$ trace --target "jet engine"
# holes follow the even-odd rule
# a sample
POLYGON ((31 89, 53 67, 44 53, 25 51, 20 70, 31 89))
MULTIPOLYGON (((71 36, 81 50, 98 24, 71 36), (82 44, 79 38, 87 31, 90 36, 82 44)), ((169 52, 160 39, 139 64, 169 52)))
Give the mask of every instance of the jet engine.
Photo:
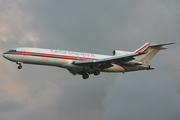
POLYGON ((125 51, 113 50, 113 55, 117 56, 118 55, 124 55, 133 54, 133 52, 131 52, 125 51))

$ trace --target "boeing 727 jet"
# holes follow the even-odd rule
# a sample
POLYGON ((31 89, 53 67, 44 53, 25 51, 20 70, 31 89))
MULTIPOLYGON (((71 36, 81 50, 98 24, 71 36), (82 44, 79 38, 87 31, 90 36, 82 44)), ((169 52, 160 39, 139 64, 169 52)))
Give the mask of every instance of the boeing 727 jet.
POLYGON ((71 74, 75 75, 77 74, 82 75, 82 79, 88 79, 90 74, 99 75, 101 71, 102 72, 121 72, 123 73, 131 71, 144 70, 153 70, 154 68, 155 67, 148 64, 150 61, 160 50, 167 49, 166 45, 175 44, 173 43, 159 44, 155 44, 145 43, 143 46, 133 52, 114 50, 113 52, 113 56, 96 54, 79 52, 70 51, 62 50, 34 48, 23 47, 17 48, 12 49, 7 52, 3 53, 3 57, 9 60, 18 64, 18 69, 22 69, 22 64, 29 64, 44 65, 61 67, 67 69, 71 74))

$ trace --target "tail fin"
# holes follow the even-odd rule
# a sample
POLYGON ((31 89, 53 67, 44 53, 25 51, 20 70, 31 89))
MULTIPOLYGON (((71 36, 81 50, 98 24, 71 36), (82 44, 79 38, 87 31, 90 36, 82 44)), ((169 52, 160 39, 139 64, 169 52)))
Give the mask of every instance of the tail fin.
POLYGON ((143 46, 134 51, 136 53, 147 53, 147 52, 149 48, 150 43, 145 43, 143 46))
POLYGON ((152 59, 160 50, 166 49, 168 48, 163 45, 167 45, 174 44, 176 43, 172 43, 160 44, 155 44, 145 43, 143 46, 133 52, 138 53, 146 53, 146 54, 136 57, 136 61, 142 62, 144 64, 148 64, 152 59))

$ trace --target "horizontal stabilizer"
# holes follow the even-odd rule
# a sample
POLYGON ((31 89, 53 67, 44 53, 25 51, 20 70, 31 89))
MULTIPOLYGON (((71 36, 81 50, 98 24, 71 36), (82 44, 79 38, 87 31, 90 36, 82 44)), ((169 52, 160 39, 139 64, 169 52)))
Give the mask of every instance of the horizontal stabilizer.
POLYGON ((166 43, 164 44, 157 44, 153 45, 153 44, 149 46, 152 48, 160 50, 166 49, 168 48, 164 46, 166 45, 177 44, 175 43, 166 43))
POLYGON ((142 52, 140 51, 144 50, 143 53, 145 50, 146 54, 138 57, 136 57, 136 61, 141 62, 144 64, 148 64, 150 61, 160 50, 166 49, 168 48, 164 46, 167 45, 175 44, 177 43, 172 43, 158 44, 150 44, 146 43, 145 45, 138 49, 140 50, 136 51, 137 52, 142 52), (147 47, 147 49, 144 48, 147 47))
POLYGON ((149 46, 153 47, 157 47, 166 45, 177 44, 175 43, 164 43, 166 44, 162 44, 152 45, 149 46))

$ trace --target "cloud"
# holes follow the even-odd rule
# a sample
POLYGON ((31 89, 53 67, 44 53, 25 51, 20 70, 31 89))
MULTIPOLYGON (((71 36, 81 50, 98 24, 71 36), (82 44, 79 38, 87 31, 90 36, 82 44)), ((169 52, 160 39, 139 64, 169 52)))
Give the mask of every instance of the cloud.
MULTIPOLYGON (((124 75, 119 77, 114 84, 110 87, 106 96, 103 100, 104 106, 104 112, 100 120, 106 120, 110 119, 115 120, 120 118, 123 119, 128 119, 141 120, 145 119, 149 120, 153 119, 166 120, 171 119, 175 120, 180 117, 178 112, 176 112, 180 110, 179 100, 180 100, 179 94, 178 96, 176 88, 177 86, 177 82, 168 74, 164 74, 163 75, 164 71, 160 71, 154 70, 153 72, 149 71, 145 71, 137 73, 128 73, 124 75), (159 79, 159 76, 161 76, 161 79, 159 79), (134 76, 139 76, 138 78, 134 76), (145 74, 145 76, 142 75, 145 74)), ((165 63, 160 63, 157 65, 162 65, 165 63)))
MULTIPOLYGON (((8 9, 2 9, 0 13, 0 27, 1 25, 0 32, 0 42, 3 43, 7 43, 9 44, 13 42, 20 45, 26 45, 27 41, 32 40, 32 36, 33 37, 37 35, 32 31, 31 30, 32 23, 33 19, 33 17, 28 14, 26 13, 28 12, 23 11, 23 7, 27 4, 28 4, 28 0, 23 1, 21 0, 15 1, 11 0, 5 1, 7 2, 2 3, 5 7, 6 5, 8 9)), ((36 46, 37 45, 34 40, 32 43, 32 46, 36 46)), ((36 40, 40 40, 36 37, 36 40)))
MULTIPOLYGON (((92 76, 87 80, 83 81, 81 76, 74 76, 70 74, 68 70, 56 67, 29 65, 23 64, 23 70, 18 70, 16 64, 8 61, 1 57, 0 60, 0 93, 2 97, 0 99, 0 118, 6 120, 14 119, 19 120, 44 119, 82 120, 114 119, 139 119, 148 117, 154 119, 165 119, 173 116, 179 118, 177 113, 179 110, 179 76, 178 72, 179 60, 178 52, 179 52, 178 44, 170 46, 168 50, 160 52, 150 64, 155 66, 155 71, 145 71, 133 72, 123 75, 118 73, 114 74, 103 73, 99 76, 92 76)), ((155 0, 151 1, 116 1, 110 2, 105 0, 95 1, 83 1, 69 2, 65 0, 57 1, 41 0, 37 1, 29 0, 25 1, 19 0, 18 1, 8 0, 0 4, 0 40, 1 54, 9 49, 20 46, 24 46, 48 48, 90 52, 94 53, 111 54, 114 49, 133 51, 138 48, 146 42, 160 43, 171 42, 178 42, 179 38, 179 5, 179 1, 159 1, 155 0)))
MULTIPOLYGON (((26 86, 23 85, 18 79, 14 80, 14 78, 16 78, 16 76, 13 71, 12 66, 13 68, 12 64, 9 64, 9 61, 4 60, 6 59, 1 58, 0 61, 0 65, 2 69, 0 69, 1 76, 0 77, 0 92, 1 96, 5 96, 0 99, 0 100, 4 101, 5 100, 9 100, 11 99, 15 101, 24 101, 22 100, 28 99, 28 95, 27 94, 28 90, 27 90, 26 86), (12 77, 13 75, 14 77, 12 77)), ((2 54, 3 53, 3 49, 0 49, 0 53, 2 54)))
POLYGON ((24 107, 21 102, 21 104, 20 104, 14 101, 6 100, 8 101, 1 102, 0 107, 0 111, 7 112, 12 111, 16 111, 23 108, 24 107))

